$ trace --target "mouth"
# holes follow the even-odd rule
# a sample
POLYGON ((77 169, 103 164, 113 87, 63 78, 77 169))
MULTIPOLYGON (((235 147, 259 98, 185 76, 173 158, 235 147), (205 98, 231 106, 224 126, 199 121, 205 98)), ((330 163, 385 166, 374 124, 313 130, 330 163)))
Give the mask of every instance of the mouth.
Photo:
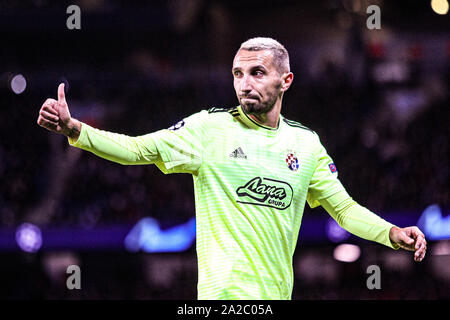
POLYGON ((247 96, 249 97, 242 97, 241 100, 243 102, 253 102, 253 103, 258 101, 258 98, 256 97, 251 97, 247 96))

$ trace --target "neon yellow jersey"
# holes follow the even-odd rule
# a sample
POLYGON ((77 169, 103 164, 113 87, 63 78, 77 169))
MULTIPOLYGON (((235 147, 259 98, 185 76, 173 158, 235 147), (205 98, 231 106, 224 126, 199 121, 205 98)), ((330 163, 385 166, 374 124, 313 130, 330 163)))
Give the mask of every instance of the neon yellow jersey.
MULTIPOLYGON (((264 127, 253 120, 239 106, 231 109, 214 108, 191 115, 170 128, 138 137, 131 137, 99 130, 83 124, 80 136, 76 142, 69 139, 71 145, 91 151, 104 158, 124 164, 140 164, 155 163, 163 173, 189 173, 193 175, 195 195, 197 236, 196 246, 198 258, 198 299, 291 299, 293 284, 293 272, 292 261, 306 201, 313 207, 320 205, 320 201, 338 193, 342 194, 346 191, 337 177, 337 170, 321 143, 317 134, 299 123, 281 117, 277 128, 264 127)), ((391 225, 380 218, 368 228, 363 223, 360 236, 391 246, 387 233, 391 225)))

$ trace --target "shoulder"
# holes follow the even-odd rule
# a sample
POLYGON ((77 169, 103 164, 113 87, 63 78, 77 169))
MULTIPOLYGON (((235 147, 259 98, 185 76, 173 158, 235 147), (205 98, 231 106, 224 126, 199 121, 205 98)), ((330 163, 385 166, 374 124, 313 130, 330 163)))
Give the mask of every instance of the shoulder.
POLYGON ((177 123, 170 127, 169 129, 175 129, 183 127, 203 127, 218 121, 223 121, 227 118, 232 119, 233 117, 231 110, 234 108, 225 108, 213 107, 211 108, 202 110, 185 117, 177 123))
POLYGON ((209 113, 207 114, 220 113, 225 113, 229 111, 230 109, 231 108, 217 107, 212 107, 206 110, 209 113))
POLYGON ((319 136, 317 132, 297 121, 292 120, 282 117, 283 124, 285 125, 286 130, 290 132, 289 134, 298 138, 303 144, 305 143, 311 145, 315 150, 321 145, 319 136))
POLYGON ((236 107, 231 108, 217 107, 212 107, 210 108, 202 111, 205 115, 205 120, 208 122, 213 123, 217 121, 226 121, 234 119, 232 118, 238 115, 238 112, 236 107))
POLYGON ((309 133, 310 134, 317 135, 317 133, 308 127, 297 121, 291 120, 284 117, 282 117, 282 121, 290 127, 299 131, 300 132, 305 131, 309 133))
POLYGON ((210 116, 210 118, 227 118, 231 119, 234 117, 239 115, 239 113, 237 109, 237 107, 228 108, 218 107, 214 107, 207 109, 207 111, 210 116))
POLYGON ((227 116, 229 115, 228 108, 214 107, 212 107, 208 109, 203 109, 184 118, 183 120, 185 121, 187 120, 191 122, 194 121, 207 121, 211 119, 223 116, 227 116))

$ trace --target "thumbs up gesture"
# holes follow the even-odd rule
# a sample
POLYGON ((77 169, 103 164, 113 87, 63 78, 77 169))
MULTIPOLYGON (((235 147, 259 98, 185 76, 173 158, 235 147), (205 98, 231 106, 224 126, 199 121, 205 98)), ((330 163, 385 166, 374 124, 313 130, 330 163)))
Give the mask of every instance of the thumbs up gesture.
POLYGON ((81 123, 77 120, 71 117, 65 96, 64 87, 64 83, 61 83, 58 88, 58 100, 52 99, 47 99, 43 104, 40 110, 37 124, 51 131, 62 134, 73 139, 77 139, 81 130, 81 123))

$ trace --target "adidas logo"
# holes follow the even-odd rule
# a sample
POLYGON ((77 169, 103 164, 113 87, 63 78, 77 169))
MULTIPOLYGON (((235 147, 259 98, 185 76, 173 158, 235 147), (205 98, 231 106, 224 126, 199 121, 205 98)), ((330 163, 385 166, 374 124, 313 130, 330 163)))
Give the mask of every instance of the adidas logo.
POLYGON ((247 156, 243 151, 241 147, 239 147, 230 154, 230 157, 237 158, 247 159, 247 156))

